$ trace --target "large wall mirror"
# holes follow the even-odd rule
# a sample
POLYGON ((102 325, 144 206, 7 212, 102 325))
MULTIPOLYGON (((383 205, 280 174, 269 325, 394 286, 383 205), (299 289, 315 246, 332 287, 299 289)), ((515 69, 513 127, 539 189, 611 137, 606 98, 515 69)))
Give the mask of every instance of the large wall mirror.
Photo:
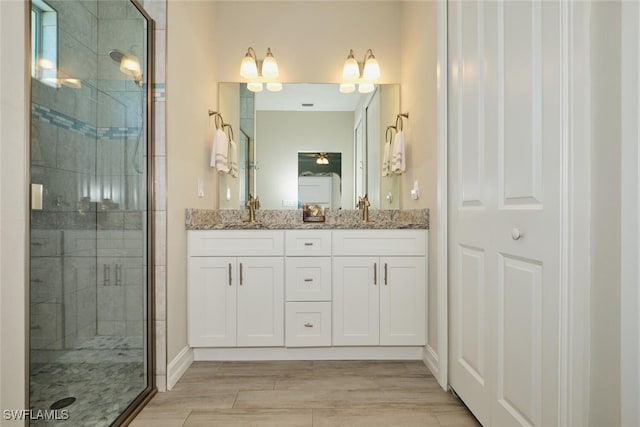
POLYGON ((341 94, 336 84, 285 84, 281 92, 249 92, 244 83, 219 83, 219 109, 226 123, 232 124, 238 148, 239 177, 235 178, 228 175, 219 175, 220 209, 242 209, 249 194, 258 195, 263 209, 298 209, 304 199, 314 198, 309 182, 322 180, 299 179, 306 176, 327 174, 334 190, 330 207, 334 209, 354 209, 357 197, 368 192, 372 207, 382 209, 398 209, 398 176, 382 177, 381 168, 386 126, 395 123, 396 114, 400 112, 400 84, 379 85, 374 92, 366 94, 355 93, 341 94), (301 162, 316 162, 321 155, 331 163, 332 159, 340 158, 340 171, 320 171, 316 169, 300 168, 301 162), (340 193, 336 197, 336 187, 340 193))

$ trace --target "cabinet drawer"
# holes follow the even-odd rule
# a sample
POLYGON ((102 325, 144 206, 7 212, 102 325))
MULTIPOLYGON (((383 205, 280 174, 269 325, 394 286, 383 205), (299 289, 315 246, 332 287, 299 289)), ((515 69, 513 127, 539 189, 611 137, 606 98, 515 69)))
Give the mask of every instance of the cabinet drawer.
POLYGON ((367 255, 376 256, 422 256, 426 254, 426 242, 427 230, 338 230, 333 232, 332 240, 333 244, 333 256, 363 256, 367 255))
POLYGON ((282 256, 284 252, 284 231, 262 230, 192 230, 188 232, 188 256, 282 256))
POLYGON ((331 302, 288 302, 286 305, 286 347, 316 347, 331 346, 331 302))
POLYGON ((331 301, 331 257, 315 257, 311 258, 303 257, 286 257, 286 272, 285 276, 286 290, 286 301, 331 301))
POLYGON ((286 232, 286 254, 289 256, 331 256, 331 230, 294 230, 286 232))

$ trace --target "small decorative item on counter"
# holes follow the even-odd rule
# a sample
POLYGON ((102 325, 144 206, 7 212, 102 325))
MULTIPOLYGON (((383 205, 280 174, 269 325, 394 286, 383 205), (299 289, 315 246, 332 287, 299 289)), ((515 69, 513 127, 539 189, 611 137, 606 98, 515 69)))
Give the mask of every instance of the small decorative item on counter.
POLYGON ((322 206, 313 204, 303 204, 303 222, 325 222, 324 208, 322 206))

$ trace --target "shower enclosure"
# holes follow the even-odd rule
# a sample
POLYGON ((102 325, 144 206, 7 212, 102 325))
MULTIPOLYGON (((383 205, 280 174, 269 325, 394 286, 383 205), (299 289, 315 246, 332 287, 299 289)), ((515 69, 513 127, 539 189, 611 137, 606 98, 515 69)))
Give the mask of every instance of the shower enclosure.
POLYGON ((152 147, 150 102, 152 35, 153 23, 140 4, 131 0, 31 0, 31 134, 30 157, 31 186, 30 263, 30 350, 29 391, 32 425, 120 425, 153 392, 152 275, 151 164, 152 147))

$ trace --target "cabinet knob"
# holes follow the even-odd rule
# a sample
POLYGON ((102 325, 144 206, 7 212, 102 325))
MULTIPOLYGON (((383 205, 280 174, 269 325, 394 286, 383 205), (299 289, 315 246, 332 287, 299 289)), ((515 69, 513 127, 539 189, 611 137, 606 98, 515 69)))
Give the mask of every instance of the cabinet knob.
POLYGON ((524 237, 524 234, 519 228, 515 227, 513 229, 512 227, 511 235, 513 240, 518 240, 523 237, 524 237))
POLYGON ((310 323, 306 323, 303 325, 307 328, 312 328, 313 326, 314 325, 310 323))

